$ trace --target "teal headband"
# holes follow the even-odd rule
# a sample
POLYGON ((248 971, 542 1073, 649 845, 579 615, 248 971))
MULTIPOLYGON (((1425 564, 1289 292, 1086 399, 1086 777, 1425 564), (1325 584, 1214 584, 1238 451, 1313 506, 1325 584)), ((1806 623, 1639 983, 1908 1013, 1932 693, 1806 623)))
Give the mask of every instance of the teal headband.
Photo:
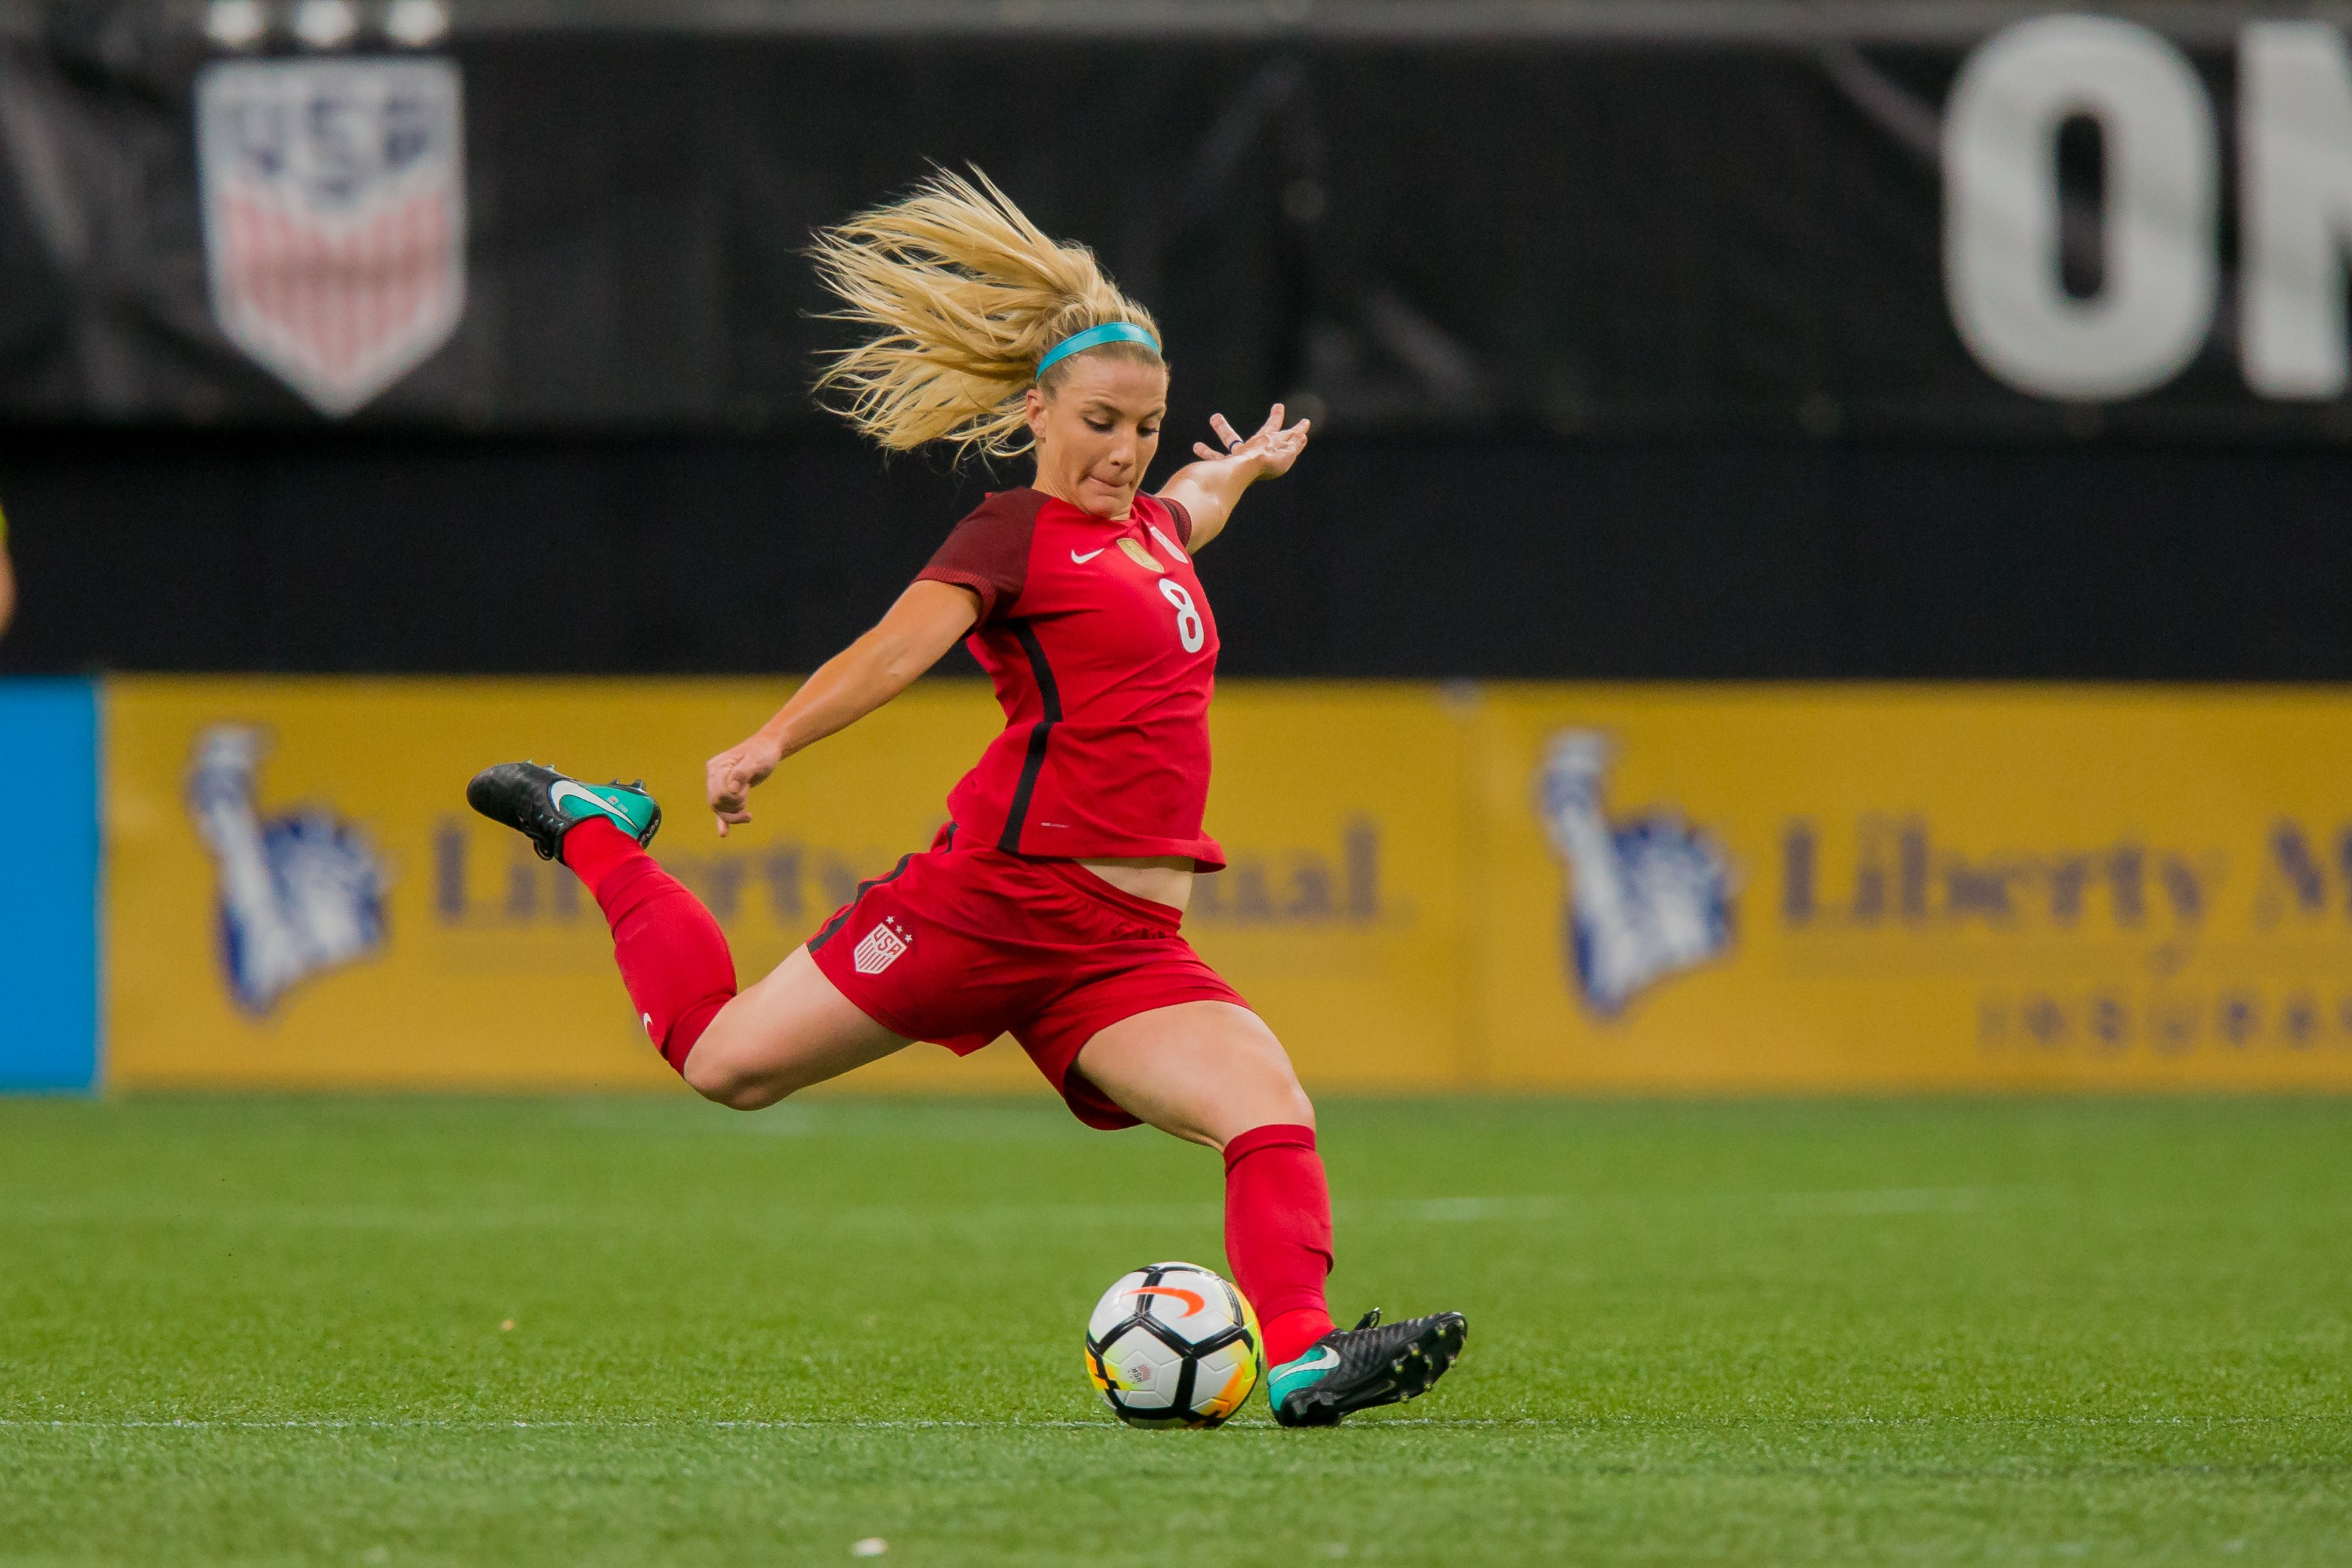
POLYGON ((1149 348, 1155 355, 1160 351, 1159 341, 1145 329, 1128 322, 1116 322, 1088 329, 1066 339, 1050 350, 1039 361, 1035 374, 1040 379, 1061 360, 1092 348, 1117 341, 1135 342, 1149 348))

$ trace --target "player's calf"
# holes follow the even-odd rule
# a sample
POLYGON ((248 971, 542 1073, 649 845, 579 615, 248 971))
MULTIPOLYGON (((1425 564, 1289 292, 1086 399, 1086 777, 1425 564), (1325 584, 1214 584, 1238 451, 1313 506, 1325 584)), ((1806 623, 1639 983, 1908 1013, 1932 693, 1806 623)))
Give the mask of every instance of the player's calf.
POLYGON ((679 1071, 705 1029, 736 995, 735 973, 724 934, 707 908, 644 851, 661 825, 660 807, 640 785, 586 786, 551 768, 523 762, 497 765, 477 775, 467 786, 467 801, 477 812, 526 834, 542 858, 562 860, 590 890, 613 931, 616 961, 643 1029, 669 1064, 679 1071))

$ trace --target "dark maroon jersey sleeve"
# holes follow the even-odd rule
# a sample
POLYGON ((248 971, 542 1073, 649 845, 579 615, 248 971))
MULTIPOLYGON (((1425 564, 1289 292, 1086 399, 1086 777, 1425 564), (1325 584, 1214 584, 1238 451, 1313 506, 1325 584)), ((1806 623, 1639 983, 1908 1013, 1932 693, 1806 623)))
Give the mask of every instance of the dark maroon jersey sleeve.
POLYGON ((1188 510, 1180 503, 1169 498, 1155 497, 1156 500, 1171 513, 1174 524, 1178 543, 1189 549, 1192 525, 1188 510))
POLYGON ((980 623, 983 624, 1011 617, 1024 585, 1035 520, 1044 497, 1032 489, 993 493, 958 524, 916 580, 944 582, 971 589, 981 598, 980 623))

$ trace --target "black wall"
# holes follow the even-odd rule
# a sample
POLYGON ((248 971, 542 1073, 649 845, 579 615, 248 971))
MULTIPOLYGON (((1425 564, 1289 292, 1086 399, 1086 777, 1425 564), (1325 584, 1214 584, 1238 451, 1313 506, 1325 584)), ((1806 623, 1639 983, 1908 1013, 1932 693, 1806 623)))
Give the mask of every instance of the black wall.
MULTIPOLYGON (((194 87, 208 54, 184 9, 143 0, 89 0, 45 11, 47 31, 0 44, 0 479, 25 596, 0 671, 707 672, 807 670, 873 621, 983 486, 913 460, 887 466, 822 419, 805 392, 828 328, 802 249, 811 231, 940 165, 978 160, 1055 232, 1085 237, 1159 313, 1177 367, 1166 472, 1219 405, 1246 424, 1276 396, 1315 412, 1320 434, 1298 474, 1259 493, 1204 561, 1234 674, 1453 677, 2352 679, 2352 399, 2278 402, 2252 392, 2236 359, 2234 189, 2215 242, 2223 281, 2205 350, 2170 385, 2102 407, 2025 396, 1974 363, 1944 299, 1937 115, 1969 42, 1684 37, 1156 39, 466 32, 446 51, 464 78, 468 309, 449 345, 347 422, 320 419, 218 329, 201 238, 194 87), (30 198, 71 193, 79 227, 30 198)), ((2192 56, 2233 167, 2235 54, 2228 24, 2202 28, 2192 56)), ((2095 250, 2098 198, 2074 189, 2066 232, 2095 250)))
MULTIPOLYGON (((1232 532, 1202 558, 1233 674, 1441 677, 2352 679, 2352 455, 2328 448, 1484 439, 1364 437, 1319 440, 1296 474, 1251 495, 1232 532)), ((100 432, 0 432, 0 483, 24 595, 18 626, 0 645, 0 671, 726 672, 810 669, 877 617, 984 484, 908 460, 887 465, 846 439, 550 439, 100 432)))

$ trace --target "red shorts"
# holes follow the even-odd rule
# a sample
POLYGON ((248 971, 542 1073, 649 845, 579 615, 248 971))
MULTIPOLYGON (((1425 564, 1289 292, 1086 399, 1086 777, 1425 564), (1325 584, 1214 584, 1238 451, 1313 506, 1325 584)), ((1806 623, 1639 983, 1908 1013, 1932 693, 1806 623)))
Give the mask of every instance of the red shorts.
POLYGON ((894 1033, 969 1055, 1010 1031, 1083 1122, 1107 1130, 1139 1124, 1086 1080, 1074 1065, 1080 1051, 1099 1030, 1144 1011, 1200 999, 1249 1005, 1179 935, 1179 911, 1125 893, 1072 862, 1020 858, 981 844, 960 842, 950 822, 928 852, 907 856, 892 873, 866 884, 807 944, 818 967, 860 1010, 894 1033))

